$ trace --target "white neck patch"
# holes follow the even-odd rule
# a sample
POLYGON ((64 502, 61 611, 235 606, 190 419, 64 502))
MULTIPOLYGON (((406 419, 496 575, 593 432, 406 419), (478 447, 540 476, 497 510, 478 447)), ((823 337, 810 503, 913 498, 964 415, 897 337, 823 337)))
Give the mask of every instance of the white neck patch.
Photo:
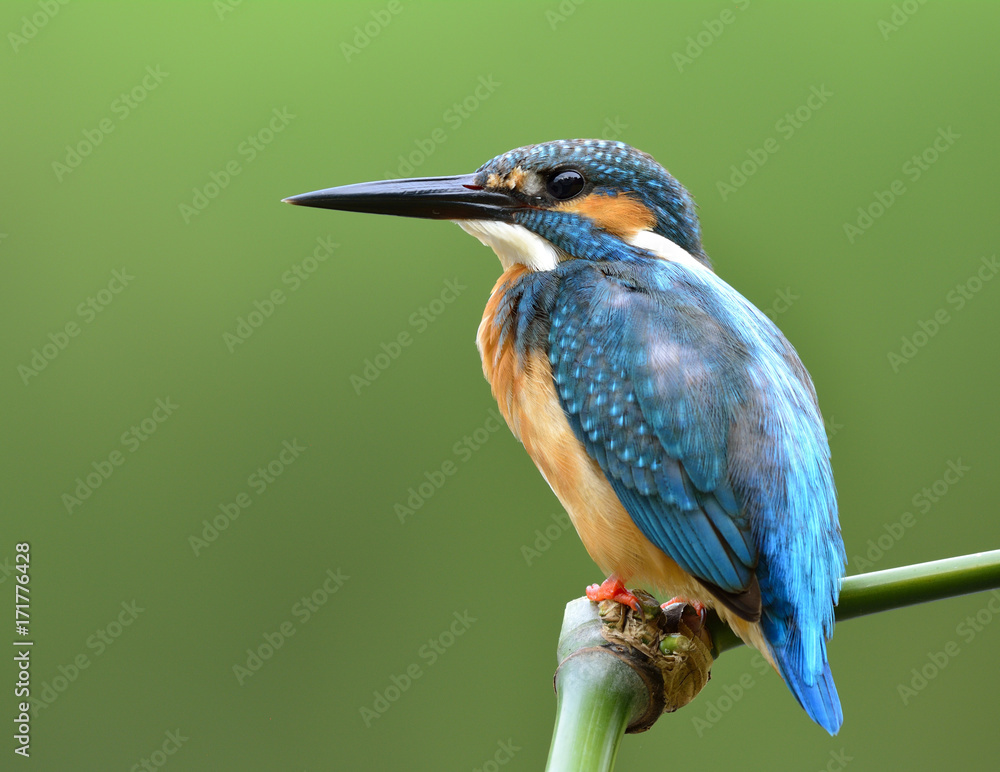
MULTIPOLYGON (((521 264, 534 271, 552 271, 558 266, 558 252, 552 244, 521 225, 487 220, 454 220, 456 224, 496 253, 505 271, 515 264, 521 264)), ((631 245, 649 252, 658 258, 683 265, 692 270, 713 273, 710 269, 681 247, 665 237, 650 230, 642 230, 625 240, 631 245)))
POLYGON ((649 230, 642 230, 626 240, 632 245, 650 252, 658 258, 683 265, 693 270, 713 273, 710 269, 678 245, 661 235, 649 230))
POLYGON ((558 253, 554 246, 544 239, 521 225, 487 220, 455 220, 454 222, 485 245, 493 249, 505 270, 519 263, 534 271, 550 271, 556 269, 558 262, 558 253))

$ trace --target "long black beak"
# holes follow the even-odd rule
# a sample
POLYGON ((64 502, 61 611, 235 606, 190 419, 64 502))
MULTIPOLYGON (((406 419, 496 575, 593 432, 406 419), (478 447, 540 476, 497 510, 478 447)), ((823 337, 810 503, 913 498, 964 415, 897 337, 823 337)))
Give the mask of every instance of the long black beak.
POLYGON ((459 176, 389 180, 354 184, 311 192, 283 199, 290 204, 339 210, 422 218, 459 220, 472 219, 510 221, 515 210, 525 206, 507 194, 483 188, 475 183, 475 174, 459 176))

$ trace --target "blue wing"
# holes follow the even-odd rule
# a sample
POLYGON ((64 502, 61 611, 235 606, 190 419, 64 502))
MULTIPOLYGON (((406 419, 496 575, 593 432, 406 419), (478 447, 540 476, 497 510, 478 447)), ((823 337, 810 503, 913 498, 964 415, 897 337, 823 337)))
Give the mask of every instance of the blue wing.
POLYGON ((825 641, 832 634, 834 606, 845 559, 838 523, 828 444, 810 380, 791 346, 767 318, 714 274, 659 260, 625 260, 609 263, 569 261, 558 268, 563 278, 550 316, 549 351, 557 393, 575 434, 600 465, 629 514, 643 534, 744 618, 760 621, 786 682, 812 717, 831 731, 840 725, 839 703, 826 660, 825 641))
MULTIPOLYGON (((641 532, 689 573, 731 595, 750 589, 759 557, 749 518, 741 507, 728 476, 727 441, 746 387, 746 350, 697 304, 675 292, 655 291, 646 277, 621 275, 621 268, 581 270, 582 265, 564 277, 550 327, 550 358, 559 396, 576 434, 601 467, 641 532)), ((755 619, 760 613, 759 598, 747 615, 755 619)))

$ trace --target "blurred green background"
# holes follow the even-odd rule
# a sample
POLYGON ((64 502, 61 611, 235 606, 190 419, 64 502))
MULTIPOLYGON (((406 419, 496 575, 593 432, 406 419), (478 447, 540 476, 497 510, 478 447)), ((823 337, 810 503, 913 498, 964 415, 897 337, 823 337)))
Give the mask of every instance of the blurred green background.
MULTIPOLYGON (((505 427, 496 431, 473 337, 499 266, 494 255, 452 225, 297 209, 279 203, 285 195, 374 178, 466 173, 511 147, 563 137, 614 136, 653 154, 694 193, 717 272, 778 321, 812 372, 829 427, 851 574, 997 547, 999 280, 993 280, 1000 233, 996 214, 1000 120, 996 3, 588 2, 516 3, 72 3, 6 2, 0 10, 4 166, 0 220, 2 403, 1 616, 12 614, 14 544, 31 543, 32 739, 28 769, 58 770, 225 769, 541 769, 555 712, 551 678, 563 605, 600 577, 533 465, 505 427)), ((810 723, 781 683, 744 649, 724 655, 699 700, 642 735, 625 737, 617 768, 919 769, 995 767, 1000 625, 982 594, 841 624, 829 650, 847 721, 836 739, 810 723)), ((9 719, 1 766, 12 769, 13 663, 9 661, 0 714, 9 719)))

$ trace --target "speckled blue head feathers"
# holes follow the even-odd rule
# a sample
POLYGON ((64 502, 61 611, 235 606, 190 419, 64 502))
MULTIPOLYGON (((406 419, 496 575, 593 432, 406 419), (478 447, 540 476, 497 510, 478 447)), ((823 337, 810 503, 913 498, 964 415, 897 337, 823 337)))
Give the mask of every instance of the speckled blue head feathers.
POLYGON ((487 190, 503 191, 526 205, 515 214, 514 221, 545 238, 572 257, 591 257, 594 251, 605 259, 621 251, 620 247, 601 249, 601 242, 610 237, 622 241, 642 230, 648 230, 669 240, 693 256, 708 264, 702 249, 700 228, 694 202, 682 185, 651 156, 622 142, 596 139, 573 139, 554 141, 517 148, 501 154, 480 167, 475 174, 476 183, 487 190))

